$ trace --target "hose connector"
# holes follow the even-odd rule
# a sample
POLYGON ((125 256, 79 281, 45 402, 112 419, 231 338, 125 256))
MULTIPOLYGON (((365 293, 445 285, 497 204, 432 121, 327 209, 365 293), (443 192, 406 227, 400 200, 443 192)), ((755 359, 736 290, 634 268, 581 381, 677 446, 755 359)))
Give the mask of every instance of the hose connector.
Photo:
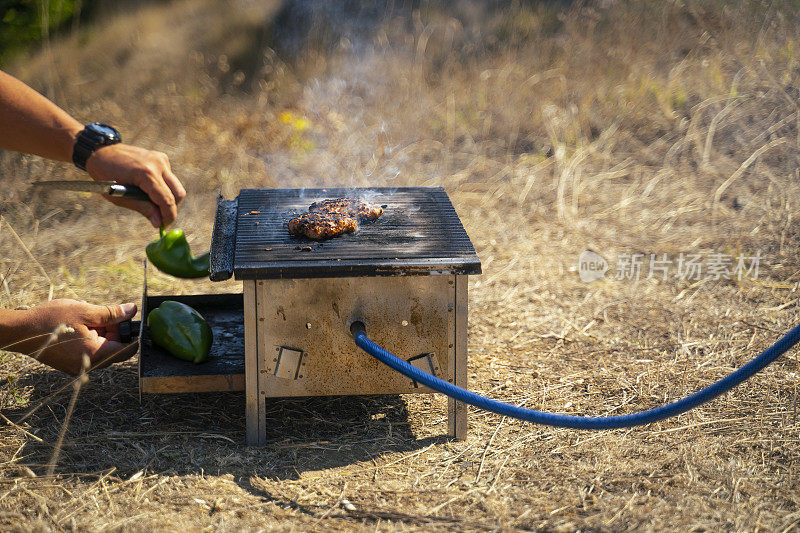
POLYGON ((355 339, 358 334, 366 334, 365 326, 363 322, 357 320, 350 323, 350 330, 351 334, 355 339))

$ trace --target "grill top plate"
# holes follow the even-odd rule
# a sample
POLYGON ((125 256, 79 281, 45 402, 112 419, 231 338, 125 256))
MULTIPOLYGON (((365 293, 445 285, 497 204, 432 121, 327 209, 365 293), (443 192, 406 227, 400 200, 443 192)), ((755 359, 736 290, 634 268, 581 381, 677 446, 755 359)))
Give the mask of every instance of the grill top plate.
POLYGON ((406 187, 400 188, 254 189, 243 189, 235 203, 219 200, 211 254, 211 280, 227 279, 232 274, 238 279, 296 278, 386 275, 480 274, 481 266, 472 244, 444 189, 440 187, 406 187), (306 211, 312 202, 339 197, 353 197, 384 206, 384 214, 377 221, 360 223, 358 231, 321 242, 290 235, 287 229, 288 220, 306 211))

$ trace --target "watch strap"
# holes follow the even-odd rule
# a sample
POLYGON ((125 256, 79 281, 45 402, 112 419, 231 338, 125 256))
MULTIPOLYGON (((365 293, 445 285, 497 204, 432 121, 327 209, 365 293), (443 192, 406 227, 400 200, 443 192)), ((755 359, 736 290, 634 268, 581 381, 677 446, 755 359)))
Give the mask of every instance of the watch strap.
POLYGON ((95 129, 98 126, 109 127, 99 123, 92 123, 86 125, 82 131, 78 134, 73 149, 73 155, 72 160, 76 167, 85 171, 88 158, 100 147, 107 146, 121 142, 121 137, 117 131, 115 136, 107 135, 95 129))

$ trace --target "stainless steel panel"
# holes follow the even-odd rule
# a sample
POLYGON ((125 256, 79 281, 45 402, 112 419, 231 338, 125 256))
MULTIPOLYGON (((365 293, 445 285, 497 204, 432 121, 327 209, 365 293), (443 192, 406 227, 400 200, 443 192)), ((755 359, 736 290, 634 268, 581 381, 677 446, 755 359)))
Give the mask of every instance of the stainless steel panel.
POLYGON ((259 372, 259 389, 262 397, 377 394, 432 392, 424 387, 415 387, 411 381, 387 367, 355 347, 349 332, 349 323, 354 317, 364 321, 371 339, 400 357, 407 359, 425 353, 435 354, 434 364, 447 376, 452 322, 449 318, 455 310, 455 293, 452 276, 412 276, 390 278, 382 277, 294 279, 261 280, 257 281, 259 372), (304 353, 302 379, 283 379, 274 375, 280 347, 291 347, 304 353))

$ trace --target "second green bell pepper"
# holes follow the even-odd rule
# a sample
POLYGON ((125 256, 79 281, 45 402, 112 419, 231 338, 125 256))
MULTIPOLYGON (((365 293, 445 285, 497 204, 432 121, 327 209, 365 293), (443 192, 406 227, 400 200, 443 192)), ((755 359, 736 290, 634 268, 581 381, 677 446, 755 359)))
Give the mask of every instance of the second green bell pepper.
POLYGON ((151 263, 163 272, 179 278, 197 278, 209 276, 209 252, 196 257, 192 256, 188 242, 182 229, 173 229, 166 233, 160 228, 160 238, 148 244, 146 248, 146 254, 151 263))
POLYGON ((168 300, 163 302, 160 306, 150 312, 147 319, 150 337, 153 341, 177 358, 198 363, 205 361, 208 357, 213 340, 213 334, 211 328, 202 316, 191 307, 182 303, 168 300))

